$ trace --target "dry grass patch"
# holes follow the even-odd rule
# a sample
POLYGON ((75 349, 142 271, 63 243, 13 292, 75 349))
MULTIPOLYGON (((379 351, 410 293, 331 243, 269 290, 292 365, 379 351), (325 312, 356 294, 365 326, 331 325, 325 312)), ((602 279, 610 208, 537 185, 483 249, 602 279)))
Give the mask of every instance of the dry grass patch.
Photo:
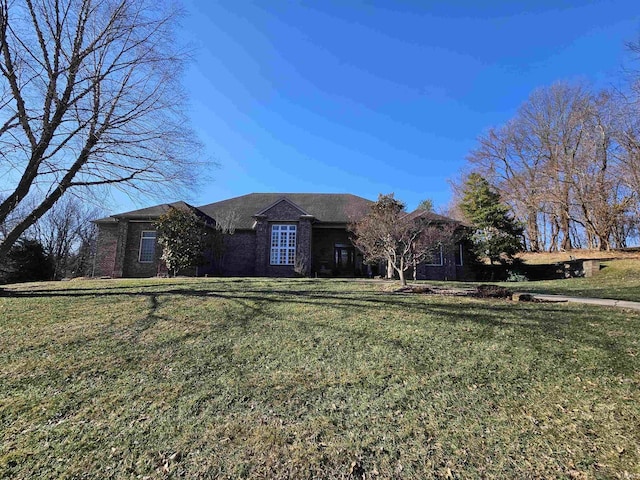
POLYGON ((549 264, 569 261, 573 259, 591 259, 612 260, 616 259, 623 260, 640 260, 640 249, 623 251, 617 250, 608 251, 592 250, 574 250, 563 252, 543 252, 539 253, 525 252, 517 255, 518 258, 529 264, 549 264))
POLYGON ((13 286, 0 299, 0 478, 175 478, 310 478, 629 477, 640 475, 640 314, 573 305, 519 304, 501 300, 393 294, 381 283, 314 280, 216 279, 185 279, 57 283, 13 286))

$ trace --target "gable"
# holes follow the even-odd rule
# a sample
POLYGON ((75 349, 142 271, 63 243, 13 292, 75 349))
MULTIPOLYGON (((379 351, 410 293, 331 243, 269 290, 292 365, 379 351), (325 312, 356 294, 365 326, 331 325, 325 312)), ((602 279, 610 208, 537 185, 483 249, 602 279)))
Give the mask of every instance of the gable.
POLYGON ((269 221, 297 221, 302 216, 308 216, 309 214, 298 206, 286 198, 282 198, 272 205, 256 213, 256 216, 264 217, 269 221))
POLYGON ((367 213, 372 201, 350 194, 285 193, 253 193, 198 207, 212 218, 224 217, 232 214, 237 220, 236 229, 251 229, 255 221, 255 216, 266 212, 275 215, 276 211, 269 210, 285 199, 298 209, 296 220, 302 215, 309 215, 314 217, 316 222, 332 224, 347 224, 360 218, 367 213))

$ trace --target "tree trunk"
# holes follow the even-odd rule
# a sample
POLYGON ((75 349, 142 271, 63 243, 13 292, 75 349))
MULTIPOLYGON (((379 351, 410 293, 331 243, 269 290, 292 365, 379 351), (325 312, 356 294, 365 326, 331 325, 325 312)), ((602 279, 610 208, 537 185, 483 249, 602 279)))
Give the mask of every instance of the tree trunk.
POLYGON ((527 216, 527 228, 529 239, 529 248, 531 252, 540 252, 540 247, 539 236, 540 238, 539 229, 537 215, 537 211, 531 208, 527 216))

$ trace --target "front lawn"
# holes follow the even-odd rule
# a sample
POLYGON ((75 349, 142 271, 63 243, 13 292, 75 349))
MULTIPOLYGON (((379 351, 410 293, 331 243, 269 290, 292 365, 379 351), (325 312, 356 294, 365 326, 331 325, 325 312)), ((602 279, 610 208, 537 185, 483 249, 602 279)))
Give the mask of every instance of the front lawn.
POLYGON ((7 478, 477 478, 632 478, 640 475, 640 313, 563 304, 529 304, 468 298, 393 294, 387 283, 319 280, 211 279, 84 281, 9 286, 0 295, 0 477, 7 478))

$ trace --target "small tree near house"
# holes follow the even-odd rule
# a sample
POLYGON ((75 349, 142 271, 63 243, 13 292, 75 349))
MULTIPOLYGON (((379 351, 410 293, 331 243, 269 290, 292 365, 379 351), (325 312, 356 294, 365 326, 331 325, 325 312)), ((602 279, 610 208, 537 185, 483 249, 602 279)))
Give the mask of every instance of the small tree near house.
POLYGON ((433 220, 423 212, 407 214, 404 203, 394 198, 393 194, 379 196, 378 201, 371 206, 370 212, 360 220, 351 225, 351 229, 354 235, 353 242, 362 251, 365 262, 370 263, 382 261, 390 267, 391 273, 396 272, 402 284, 406 285, 406 272, 411 268, 416 269, 417 265, 429 258, 439 246, 449 244, 452 240, 452 228, 439 222, 433 220))
POLYGON ((211 228, 197 215, 193 212, 172 207, 158 219, 155 225, 158 232, 158 242, 162 248, 161 258, 175 277, 180 270, 199 265, 204 261, 203 252, 211 246, 213 236, 211 228))

